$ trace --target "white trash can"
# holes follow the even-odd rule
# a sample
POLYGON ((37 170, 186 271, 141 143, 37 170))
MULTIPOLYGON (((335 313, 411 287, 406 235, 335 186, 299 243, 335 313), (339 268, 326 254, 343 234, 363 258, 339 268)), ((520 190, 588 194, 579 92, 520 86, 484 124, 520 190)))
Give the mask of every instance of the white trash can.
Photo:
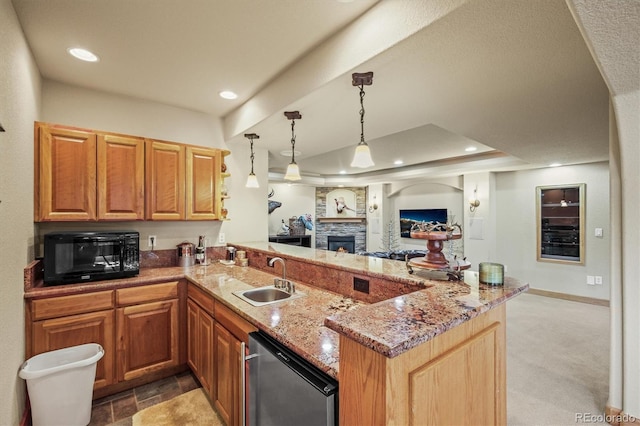
POLYGON ((90 422, 92 405, 93 385, 95 380, 96 364, 104 356, 104 351, 101 345, 94 343, 90 343, 43 353, 35 356, 24 362, 19 371, 19 376, 27 381, 28 392, 30 400, 33 426, 57 425, 72 426, 86 426, 90 422))

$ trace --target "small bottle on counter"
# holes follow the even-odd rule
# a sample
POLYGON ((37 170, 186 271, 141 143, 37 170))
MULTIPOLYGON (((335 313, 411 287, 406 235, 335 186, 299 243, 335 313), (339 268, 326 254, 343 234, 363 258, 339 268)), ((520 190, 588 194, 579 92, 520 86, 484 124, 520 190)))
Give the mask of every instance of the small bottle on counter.
POLYGON ((197 264, 202 264, 200 265, 206 264, 206 251, 205 236, 199 236, 199 242, 197 248, 196 246, 195 255, 195 260, 197 264))

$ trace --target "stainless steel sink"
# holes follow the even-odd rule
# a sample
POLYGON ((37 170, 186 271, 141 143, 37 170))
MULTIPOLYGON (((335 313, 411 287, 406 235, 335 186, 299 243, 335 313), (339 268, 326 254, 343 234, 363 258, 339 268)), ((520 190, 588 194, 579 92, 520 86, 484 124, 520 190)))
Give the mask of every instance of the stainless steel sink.
POLYGON ((251 289, 233 292, 234 295, 254 306, 261 306, 295 299, 304 296, 305 294, 297 291, 292 294, 289 293, 272 285, 273 286, 269 286, 251 289))

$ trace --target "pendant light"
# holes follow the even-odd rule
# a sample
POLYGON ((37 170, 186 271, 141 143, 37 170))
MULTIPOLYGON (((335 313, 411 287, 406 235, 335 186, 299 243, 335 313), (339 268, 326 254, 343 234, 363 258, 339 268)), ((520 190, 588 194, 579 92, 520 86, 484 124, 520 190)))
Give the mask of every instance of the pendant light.
POLYGON ((355 154, 351 163, 351 167, 365 168, 370 167, 375 165, 372 159, 369 147, 365 141, 364 136, 364 116, 365 112, 363 104, 363 100, 365 93, 363 89, 364 85, 372 85, 373 72, 369 72, 365 73, 352 73, 352 86, 360 86, 360 105, 361 103, 360 116, 361 130, 360 141, 355 150, 355 154))
POLYGON ((285 180, 293 181, 297 181, 301 180, 299 168, 295 160, 295 132, 294 134, 295 119, 301 119, 300 111, 293 111, 289 112, 284 112, 284 114, 291 122, 291 130, 292 134, 291 141, 291 148, 292 156, 290 164, 288 165, 286 173, 284 177, 285 180))
POLYGON ((249 188, 259 188, 259 183, 255 174, 254 173, 254 158, 253 143, 254 139, 259 139, 259 135, 253 133, 245 134, 244 137, 248 138, 250 142, 251 156, 250 154, 251 164, 251 171, 247 179, 245 187, 249 188))

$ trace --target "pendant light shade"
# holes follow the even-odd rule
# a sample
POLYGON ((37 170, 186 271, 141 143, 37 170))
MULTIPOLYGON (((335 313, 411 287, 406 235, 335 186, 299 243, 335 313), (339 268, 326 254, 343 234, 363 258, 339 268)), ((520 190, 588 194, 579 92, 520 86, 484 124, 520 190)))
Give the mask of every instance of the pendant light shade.
POLYGON ((246 188, 259 188, 259 183, 257 178, 254 172, 254 158, 253 143, 254 139, 259 139, 258 135, 254 133, 249 134, 245 134, 244 136, 249 139, 250 143, 251 155, 250 154, 251 164, 251 170, 246 182, 246 188))
POLYGON ((353 159, 351 163, 351 167, 365 168, 370 167, 375 165, 371 157, 370 147, 362 140, 356 147, 353 159))
POLYGON ((284 114, 291 122, 291 130, 292 134, 291 141, 291 146, 292 156, 291 161, 288 166, 284 179, 291 181, 297 181, 301 180, 300 171, 298 166, 295 160, 295 141, 296 137, 294 131, 295 123, 295 119, 301 119, 301 114, 297 111, 290 112, 284 112, 284 114))
POLYGON ((251 173, 250 173, 247 179, 246 183, 246 187, 249 188, 259 188, 259 183, 257 178, 255 174, 251 173))
POLYGON ((352 73, 352 86, 359 86, 360 90, 360 105, 361 103, 360 116, 361 129, 360 142, 356 147, 353 159, 351 163, 351 167, 366 168, 374 166, 375 164, 372 159, 370 149, 364 138, 364 116, 365 112, 363 102, 365 93, 363 89, 364 85, 372 85, 373 76, 373 72, 369 72, 365 73, 352 73))
POLYGON ((288 165, 286 173, 284 177, 285 180, 296 181, 301 180, 300 172, 299 170, 299 166, 294 162, 293 162, 288 165))

